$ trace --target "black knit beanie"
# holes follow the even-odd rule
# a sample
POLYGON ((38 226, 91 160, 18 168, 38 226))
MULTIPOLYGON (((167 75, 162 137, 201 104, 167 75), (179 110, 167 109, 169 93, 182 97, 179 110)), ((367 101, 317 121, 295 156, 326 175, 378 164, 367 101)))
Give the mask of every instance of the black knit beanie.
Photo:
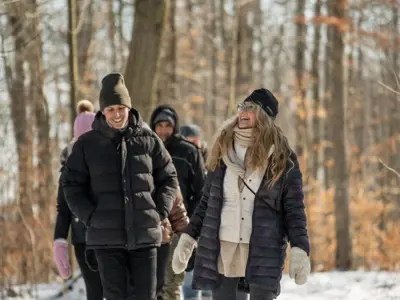
POLYGON ((268 89, 262 88, 261 89, 257 89, 252 92, 244 101, 245 102, 249 101, 253 102, 257 104, 273 119, 275 119, 278 113, 278 109, 279 103, 273 94, 268 89))
POLYGON ((169 122, 175 129, 176 123, 175 114, 172 110, 168 108, 163 108, 165 109, 160 110, 158 114, 155 117, 153 121, 154 126, 161 122, 169 122))
POLYGON ((123 76, 119 73, 110 73, 103 78, 101 84, 102 82, 102 87, 100 93, 99 102, 100 106, 100 110, 104 110, 106 107, 114 105, 124 105, 131 108, 131 101, 128 90, 126 88, 123 76))
POLYGON ((184 125, 180 127, 180 135, 181 135, 186 138, 187 137, 192 137, 190 136, 196 137, 200 137, 201 133, 201 129, 198 125, 194 124, 187 124, 189 125, 184 125))

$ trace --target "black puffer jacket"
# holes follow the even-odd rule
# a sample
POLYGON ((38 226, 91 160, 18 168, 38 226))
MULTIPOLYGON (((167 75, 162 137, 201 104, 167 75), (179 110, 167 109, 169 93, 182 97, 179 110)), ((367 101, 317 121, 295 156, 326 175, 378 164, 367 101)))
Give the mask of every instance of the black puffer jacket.
POLYGON ((192 215, 195 209, 200 202, 203 187, 205 179, 205 171, 204 161, 199 149, 193 144, 187 141, 178 134, 179 130, 179 119, 177 113, 172 107, 165 105, 161 105, 155 109, 151 116, 150 123, 151 128, 154 132, 155 126, 154 121, 156 117, 163 109, 167 108, 174 112, 175 123, 174 132, 165 142, 165 146, 172 158, 177 171, 179 184, 180 188, 189 217, 192 215))
MULTIPOLYGON (((309 254, 309 245, 304 207, 302 187, 302 177, 296 157, 293 153, 291 159, 294 163, 294 167, 289 161, 287 171, 270 190, 266 185, 267 175, 264 176, 264 182, 257 192, 257 196, 254 202, 254 209, 252 221, 252 232, 250 240, 249 255, 246 271, 246 278, 248 283, 261 285, 278 295, 280 291, 280 281, 284 264, 288 239, 292 247, 299 247, 309 254)), ((223 182, 226 168, 223 164, 214 171, 208 173, 201 202, 191 219, 186 232, 198 242, 193 278, 193 288, 198 289, 216 289, 220 283, 217 262, 220 251, 219 230, 223 199, 223 182)))
MULTIPOLYGON (((61 172, 59 182, 57 198, 57 215, 54 233, 54 240, 59 239, 67 239, 70 227, 71 227, 71 241, 73 245, 85 243, 86 241, 86 228, 84 224, 77 218, 73 216, 66 202, 63 190, 61 183, 62 181, 61 172)), ((72 149, 73 143, 72 141, 66 148, 64 148, 61 154, 61 164, 62 166, 61 171, 64 166, 67 159, 72 149)))
POLYGON ((123 131, 115 130, 108 126, 101 112, 97 114, 93 125, 93 130, 81 136, 75 144, 65 166, 62 182, 66 199, 72 213, 88 226, 87 239, 87 248, 124 248, 130 250, 153 246, 160 246, 162 237, 160 224, 170 213, 173 203, 176 198, 178 185, 176 171, 171 158, 159 138, 150 130, 142 127, 142 121, 138 111, 131 109, 128 128, 123 131))

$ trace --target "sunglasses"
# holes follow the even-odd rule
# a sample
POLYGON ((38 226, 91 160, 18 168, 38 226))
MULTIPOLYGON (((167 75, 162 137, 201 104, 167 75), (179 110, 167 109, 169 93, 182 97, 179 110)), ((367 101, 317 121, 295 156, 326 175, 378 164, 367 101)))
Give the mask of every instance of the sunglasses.
POLYGON ((250 112, 254 111, 257 107, 261 107, 257 104, 252 102, 245 102, 243 103, 239 103, 237 106, 237 111, 240 112, 250 112))

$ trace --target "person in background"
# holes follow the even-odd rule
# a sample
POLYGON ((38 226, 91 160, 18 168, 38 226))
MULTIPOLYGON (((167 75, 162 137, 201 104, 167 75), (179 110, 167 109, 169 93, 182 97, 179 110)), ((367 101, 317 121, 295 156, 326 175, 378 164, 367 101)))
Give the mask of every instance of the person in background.
POLYGON ((198 242, 193 277, 193 287, 197 289, 212 289, 214 300, 237 300, 237 289, 240 278, 245 277, 249 285, 251 300, 272 300, 278 296, 288 241, 290 242, 289 276, 295 279, 295 284, 305 284, 310 272, 309 243, 304 203, 302 176, 296 154, 292 151, 284 134, 274 121, 278 113, 278 101, 268 89, 259 89, 252 92, 238 107, 238 114, 224 123, 218 132, 207 162, 208 173, 201 202, 192 216, 186 232, 182 234, 173 255, 172 268, 178 274, 184 271, 193 250, 198 242))
MULTIPOLYGON (((85 241, 86 230, 85 225, 77 218, 73 216, 66 202, 61 184, 59 183, 57 201, 57 213, 54 234, 54 241, 53 245, 54 251, 54 259, 60 275, 64 279, 69 278, 72 274, 68 252, 68 244, 67 237, 71 227, 71 241, 73 245, 76 259, 78 263, 85 284, 87 300, 102 300, 103 298, 101 279, 98 272, 88 265, 96 265, 96 259, 92 250, 86 252, 86 239, 85 241)), ((82 134, 92 130, 92 125, 95 116, 93 104, 87 100, 80 100, 77 105, 77 116, 74 122, 74 133, 72 141, 64 148, 61 154, 61 164, 63 168, 66 161, 72 150, 74 144, 82 134)))
POLYGON ((205 162, 207 159, 208 151, 207 147, 207 143, 202 139, 202 131, 200 127, 198 125, 194 124, 190 124, 186 125, 182 125, 180 128, 180 135, 186 139, 186 140, 191 142, 197 146, 199 148, 205 162))
POLYGON ((103 297, 108 300, 120 300, 129 298, 128 279, 129 277, 136 299, 145 300, 154 300, 156 296, 157 249, 161 244, 164 233, 168 229, 163 226, 165 219, 169 216, 178 192, 178 182, 175 168, 172 159, 162 142, 154 132, 143 127, 142 119, 138 111, 131 107, 131 100, 122 75, 118 73, 110 73, 103 78, 100 94, 100 110, 96 115, 92 126, 93 130, 82 135, 75 143, 62 174, 62 184, 66 200, 72 213, 80 219, 87 227, 86 247, 94 250, 103 287, 103 297))
MULTIPOLYGON (((205 170, 203 158, 196 146, 189 142, 179 135, 179 119, 177 113, 171 106, 165 105, 161 105, 154 110, 151 116, 149 124, 152 129, 161 139, 172 158, 177 171, 180 189, 189 218, 191 216, 200 201, 205 177, 205 170)), ((160 272, 158 280, 160 284, 158 292, 158 300, 181 300, 180 286, 184 283, 184 274, 174 274, 171 267, 172 254, 179 239, 179 235, 174 235, 172 239, 171 244, 167 244, 160 248, 158 253, 159 259, 158 266, 164 267, 167 261, 164 277, 160 272)))
MULTIPOLYGON (((201 139, 202 135, 202 130, 198 125, 193 124, 184 125, 180 126, 180 135, 188 141, 192 143, 197 146, 201 153, 205 162, 207 159, 207 147, 206 142, 201 139)), ((211 291, 199 291, 192 289, 193 270, 186 273, 182 289, 184 300, 197 300, 200 295, 202 300, 211 299, 212 295, 211 291)), ((245 297, 247 297, 245 293, 245 297)), ((244 300, 247 298, 243 298, 244 300)))

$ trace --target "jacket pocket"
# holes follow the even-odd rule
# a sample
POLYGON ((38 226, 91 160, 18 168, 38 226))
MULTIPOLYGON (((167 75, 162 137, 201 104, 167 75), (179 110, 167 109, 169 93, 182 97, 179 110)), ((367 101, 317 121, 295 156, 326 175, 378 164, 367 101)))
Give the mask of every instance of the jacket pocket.
POLYGON ((156 228, 162 225, 161 224, 160 216, 156 210, 157 209, 149 208, 151 209, 147 209, 140 212, 140 217, 138 214, 138 220, 137 224, 142 228, 148 228, 146 229, 152 228, 156 228))

